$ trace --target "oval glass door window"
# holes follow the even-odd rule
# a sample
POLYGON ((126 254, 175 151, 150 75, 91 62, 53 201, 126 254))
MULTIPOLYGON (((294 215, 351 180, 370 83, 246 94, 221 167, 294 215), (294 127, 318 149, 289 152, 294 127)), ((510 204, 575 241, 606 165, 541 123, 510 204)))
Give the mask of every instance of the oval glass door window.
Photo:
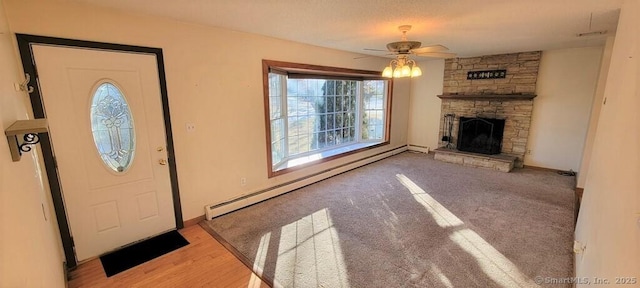
POLYGON ((131 166, 135 150, 135 132, 134 125, 131 113, 125 97, 121 91, 112 82, 105 82, 98 86, 93 95, 90 114, 93 138, 95 145, 102 160, 110 169, 116 172, 124 172, 131 166))

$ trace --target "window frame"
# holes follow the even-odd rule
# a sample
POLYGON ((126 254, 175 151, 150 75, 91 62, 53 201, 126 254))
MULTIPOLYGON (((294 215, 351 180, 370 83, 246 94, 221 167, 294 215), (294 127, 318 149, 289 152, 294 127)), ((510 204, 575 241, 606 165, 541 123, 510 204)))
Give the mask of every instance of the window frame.
MULTIPOLYGON (((390 144, 391 126, 391 118, 393 91, 393 79, 386 78, 382 77, 380 71, 363 70, 306 64, 270 60, 262 59, 263 88, 264 107, 266 143, 267 169, 269 178, 299 170, 304 168, 367 150, 390 144), (364 147, 350 150, 295 166, 279 169, 274 171, 272 151, 271 118, 270 104, 269 77, 270 72, 275 72, 286 75, 291 78, 307 78, 339 80, 356 80, 360 81, 369 80, 383 80, 388 81, 385 98, 384 113, 384 134, 381 140, 375 140, 359 141, 355 143, 364 144, 364 147)), ((359 110, 365 109, 359 96, 357 100, 359 110)), ((353 143, 337 147, 333 147, 333 150, 355 144, 353 143)), ((281 116, 287 119, 287 115, 281 116)), ((326 149, 323 151, 328 151, 332 149, 326 149)), ((357 131, 358 136, 361 132, 357 131)))

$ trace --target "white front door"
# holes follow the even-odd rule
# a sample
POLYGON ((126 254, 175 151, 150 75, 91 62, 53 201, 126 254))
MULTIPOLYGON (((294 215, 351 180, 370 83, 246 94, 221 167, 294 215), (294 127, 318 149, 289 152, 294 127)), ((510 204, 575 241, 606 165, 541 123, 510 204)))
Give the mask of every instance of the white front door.
POLYGON ((44 107, 49 126, 53 150, 55 156, 69 222, 75 245, 76 259, 80 261, 94 257, 136 241, 176 228, 169 168, 166 161, 166 140, 159 80, 155 55, 39 45, 34 45, 33 50, 44 107))

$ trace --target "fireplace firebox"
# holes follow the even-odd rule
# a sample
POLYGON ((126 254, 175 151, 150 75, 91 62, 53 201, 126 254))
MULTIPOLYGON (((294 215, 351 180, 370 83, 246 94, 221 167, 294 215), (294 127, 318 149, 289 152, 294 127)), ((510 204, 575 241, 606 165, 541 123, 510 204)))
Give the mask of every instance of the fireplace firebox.
POLYGON ((460 117, 458 134, 457 149, 463 151, 492 155, 501 153, 501 149, 503 137, 505 121, 504 119, 483 118, 475 117, 477 118, 460 117))

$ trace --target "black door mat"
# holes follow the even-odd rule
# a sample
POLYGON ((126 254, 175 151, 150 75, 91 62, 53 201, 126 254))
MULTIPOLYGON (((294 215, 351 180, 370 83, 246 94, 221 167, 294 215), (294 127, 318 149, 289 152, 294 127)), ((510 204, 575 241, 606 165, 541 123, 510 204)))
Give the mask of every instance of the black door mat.
POLYGON ((178 231, 174 230, 124 248, 100 257, 102 265, 107 277, 109 277, 136 266, 189 244, 189 243, 178 231))

